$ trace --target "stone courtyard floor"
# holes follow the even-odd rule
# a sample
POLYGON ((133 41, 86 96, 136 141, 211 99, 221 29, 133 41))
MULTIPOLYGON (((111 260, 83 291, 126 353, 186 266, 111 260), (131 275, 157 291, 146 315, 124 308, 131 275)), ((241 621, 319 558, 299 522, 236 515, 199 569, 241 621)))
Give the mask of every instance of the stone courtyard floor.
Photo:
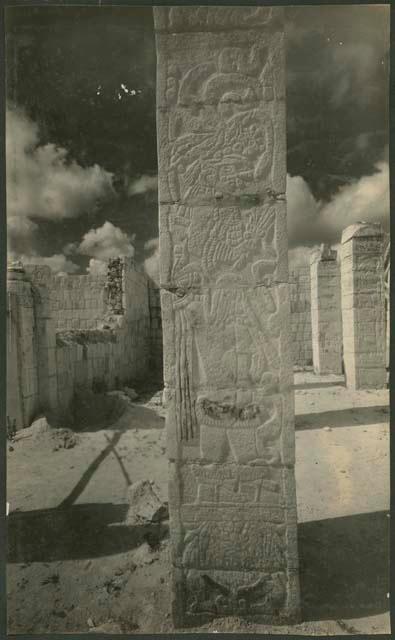
MULTIPOLYGON (((139 400, 128 408, 116 422, 106 428, 90 426, 77 434, 76 444, 71 448, 59 448, 53 433, 30 434, 14 443, 8 454, 9 552, 8 577, 8 633, 29 633, 106 631, 114 633, 174 633, 170 616, 170 575, 168 525, 129 526, 124 522, 128 507, 127 492, 129 484, 142 479, 154 480, 161 490, 163 500, 167 499, 167 469, 163 410, 152 392, 141 393, 139 400)), ((190 631, 326 635, 390 633, 388 601, 389 415, 387 390, 351 392, 345 388, 343 378, 338 376, 317 377, 310 371, 295 373, 296 439, 296 467, 301 594, 303 623, 290 627, 253 626, 234 618, 223 619, 190 631)))

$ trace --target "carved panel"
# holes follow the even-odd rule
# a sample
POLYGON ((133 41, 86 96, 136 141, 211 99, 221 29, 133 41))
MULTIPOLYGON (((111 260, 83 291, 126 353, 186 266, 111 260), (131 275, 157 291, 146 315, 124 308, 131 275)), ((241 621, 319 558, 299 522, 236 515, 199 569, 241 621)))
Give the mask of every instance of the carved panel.
POLYGON ((160 162, 166 163, 167 172, 159 176, 159 200, 164 203, 204 203, 217 202, 223 205, 236 199, 243 205, 252 205, 272 198, 274 194, 283 194, 285 190, 285 172, 284 154, 280 152, 285 149, 285 109, 279 105, 274 109, 260 102, 254 105, 244 103, 235 96, 226 96, 215 105, 198 104, 194 109, 179 107, 168 113, 160 113, 157 122, 158 130, 160 162))
POLYGON ((177 389, 184 385, 189 379, 188 388, 214 390, 244 388, 264 388, 266 394, 272 394, 288 388, 292 382, 287 324, 289 320, 289 305, 287 284, 273 287, 251 287, 207 289, 200 293, 179 291, 173 294, 162 292, 162 300, 165 317, 171 320, 170 328, 164 330, 165 360, 165 383, 177 389))
POLYGON ((164 247, 161 263, 160 277, 162 286, 185 290, 211 286, 231 286, 260 285, 271 286, 276 282, 287 281, 287 258, 284 237, 286 233, 286 212, 284 203, 277 203, 252 207, 248 206, 217 207, 176 205, 163 207, 161 212, 160 231, 160 245, 164 247))
POLYGON ((279 16, 279 10, 272 7, 222 7, 192 6, 190 7, 167 7, 155 8, 155 29, 158 31, 163 30, 167 30, 171 32, 182 31, 215 30, 251 28, 257 28, 261 29, 268 26, 272 29, 275 27, 275 21, 279 16))
POLYGON ((285 544, 284 529, 281 525, 265 526, 255 521, 240 521, 210 522, 202 522, 195 528, 188 528, 185 533, 182 560, 182 565, 186 568, 236 570, 242 569, 248 571, 263 569, 270 570, 284 570, 286 562, 285 557, 285 544))
POLYGON ((250 103, 262 101, 283 100, 285 96, 284 85, 283 33, 277 32, 262 32, 234 30, 231 35, 218 33, 214 34, 208 31, 196 33, 177 33, 170 36, 157 33, 158 61, 163 71, 158 80, 157 106, 161 108, 179 106, 193 106, 204 104, 217 104, 235 99, 239 102, 250 103))
POLYGON ((272 616, 280 616, 280 611, 285 607, 287 592, 287 584, 285 572, 261 573, 252 571, 248 573, 233 571, 203 571, 189 570, 185 575, 186 603, 186 613, 191 616, 198 614, 210 614, 214 617, 230 615, 252 616, 268 614, 272 616))

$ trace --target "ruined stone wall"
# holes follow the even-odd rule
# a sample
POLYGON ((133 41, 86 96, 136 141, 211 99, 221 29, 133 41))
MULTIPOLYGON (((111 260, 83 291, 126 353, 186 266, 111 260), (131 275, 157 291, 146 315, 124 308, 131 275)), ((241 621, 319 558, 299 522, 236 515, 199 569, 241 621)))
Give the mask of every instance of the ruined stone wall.
POLYGON ((291 344, 293 364, 300 367, 311 366, 313 357, 312 348, 311 300, 310 271, 309 266, 302 266, 296 267, 289 273, 290 291, 291 329, 291 344))
POLYGON ((147 278, 145 274, 136 270, 133 259, 116 259, 109 261, 108 272, 103 288, 106 293, 106 304, 104 314, 97 321, 98 329, 67 331, 57 331, 57 368, 59 384, 59 404, 64 411, 72 399, 74 391, 77 387, 87 387, 98 391, 113 388, 120 385, 140 381, 149 375, 150 335, 150 324, 148 286, 147 278))
POLYGON ((19 276, 19 280, 9 280, 8 323, 8 348, 15 364, 9 363, 10 380, 19 380, 18 389, 13 392, 10 387, 8 404, 19 428, 29 425, 37 412, 43 411, 65 415, 70 407, 75 390, 86 387, 98 391, 112 388, 121 385, 140 381, 149 375, 151 363, 151 310, 147 276, 137 270, 133 261, 129 259, 116 259, 109 262, 107 276, 96 278, 89 276, 55 277, 48 266, 27 266, 19 276), (56 305, 57 300, 63 299, 64 293, 68 301, 67 307, 76 314, 76 322, 60 322, 61 310, 56 305), (92 312, 89 320, 83 304, 83 292, 88 292, 88 306, 92 312), (93 291, 100 303, 92 305, 92 291, 86 284, 97 283, 93 291), (70 309, 70 301, 79 299, 79 309, 70 309))

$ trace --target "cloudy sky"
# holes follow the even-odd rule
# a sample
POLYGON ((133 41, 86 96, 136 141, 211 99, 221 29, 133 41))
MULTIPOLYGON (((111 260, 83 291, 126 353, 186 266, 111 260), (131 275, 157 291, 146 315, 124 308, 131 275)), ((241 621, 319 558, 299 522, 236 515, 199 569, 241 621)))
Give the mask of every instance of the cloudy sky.
MULTIPOLYGON (((151 8, 111 7, 15 7, 6 9, 7 59, 7 200, 9 253, 28 261, 47 262, 57 271, 79 272, 101 270, 103 260, 112 255, 136 255, 138 262, 145 262, 148 271, 155 269, 158 228, 155 108, 155 48, 151 8)), ((292 261, 305 260, 307 248, 324 241, 337 244, 343 227, 358 220, 379 221, 389 229, 388 130, 389 6, 348 6, 294 7, 286 9, 287 58, 288 222, 292 261)))

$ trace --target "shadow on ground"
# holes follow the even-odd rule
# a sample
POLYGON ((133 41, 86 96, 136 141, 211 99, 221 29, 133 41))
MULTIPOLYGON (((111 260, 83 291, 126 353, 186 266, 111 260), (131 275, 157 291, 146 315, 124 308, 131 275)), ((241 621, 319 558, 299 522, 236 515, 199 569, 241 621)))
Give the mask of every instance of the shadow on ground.
POLYGON ((136 526, 123 523, 128 510, 128 504, 96 504, 74 505, 68 508, 60 508, 10 513, 8 520, 8 561, 12 563, 29 562, 50 562, 64 560, 89 559, 117 554, 135 549, 146 541, 153 550, 168 535, 169 531, 167 522, 136 526))
MULTIPOLYGON (((119 430, 126 431, 130 429, 161 429, 164 425, 164 421, 155 410, 137 403, 130 403, 115 395, 110 395, 88 391, 75 394, 69 420, 63 425, 77 432, 95 432, 101 430, 119 430)), ((151 393, 144 394, 148 398, 155 394, 151 393)))
POLYGON ((323 382, 308 382, 299 384, 295 384, 293 388, 296 390, 307 390, 320 388, 341 387, 346 387, 345 381, 340 380, 339 381, 323 382))
POLYGON ((341 618, 356 618, 379 614, 388 611, 389 571, 389 522, 386 512, 375 512, 325 520, 303 523, 298 526, 302 615, 303 621, 322 620, 331 620, 341 618))
POLYGON ((376 406, 358 407, 316 413, 300 414, 295 416, 295 428, 299 430, 318 429, 327 426, 334 428, 378 424, 383 423, 387 423, 389 419, 389 409, 387 406, 380 405, 376 406))

